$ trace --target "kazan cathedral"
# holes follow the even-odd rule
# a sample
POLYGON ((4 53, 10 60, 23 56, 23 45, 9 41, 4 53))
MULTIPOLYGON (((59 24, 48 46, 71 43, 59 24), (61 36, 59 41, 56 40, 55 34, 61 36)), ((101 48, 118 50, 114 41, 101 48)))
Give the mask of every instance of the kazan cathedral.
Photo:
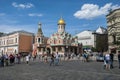
POLYGON ((58 29, 56 33, 52 34, 50 38, 44 36, 43 32, 42 31, 42 27, 41 29, 42 24, 40 22, 38 25, 38 31, 36 35, 35 36, 35 43, 33 45, 33 52, 31 52, 35 55, 36 54, 42 54, 44 53, 49 54, 58 52, 58 53, 62 55, 67 54, 75 53, 76 54, 80 54, 82 51, 82 44, 79 44, 78 41, 77 37, 72 37, 71 34, 70 34, 65 31, 65 27, 66 23, 65 22, 61 17, 60 20, 59 19, 57 26, 58 24, 58 29))

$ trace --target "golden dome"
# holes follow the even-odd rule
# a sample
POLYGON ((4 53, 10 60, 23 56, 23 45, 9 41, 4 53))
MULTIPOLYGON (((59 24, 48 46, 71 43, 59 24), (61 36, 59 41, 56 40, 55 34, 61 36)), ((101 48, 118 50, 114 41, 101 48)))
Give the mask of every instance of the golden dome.
POLYGON ((62 24, 63 25, 64 24, 65 26, 65 21, 61 18, 58 22, 58 24, 62 24))

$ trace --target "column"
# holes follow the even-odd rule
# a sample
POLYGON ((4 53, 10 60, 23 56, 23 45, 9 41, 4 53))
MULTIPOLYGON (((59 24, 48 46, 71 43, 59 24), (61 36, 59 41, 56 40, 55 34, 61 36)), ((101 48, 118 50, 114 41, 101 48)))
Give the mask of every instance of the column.
POLYGON ((65 47, 62 47, 62 52, 65 53, 65 47))
POLYGON ((56 50, 54 51, 58 52, 58 47, 55 47, 56 50))
POLYGON ((41 50, 42 54, 44 51, 42 47, 41 50))
POLYGON ((50 47, 51 55, 53 53, 53 49, 54 48, 50 47))

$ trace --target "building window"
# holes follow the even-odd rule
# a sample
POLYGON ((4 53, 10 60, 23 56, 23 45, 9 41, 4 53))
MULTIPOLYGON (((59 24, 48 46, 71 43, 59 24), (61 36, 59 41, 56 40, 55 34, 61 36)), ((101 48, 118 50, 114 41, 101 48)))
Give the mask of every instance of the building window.
POLYGON ((2 53, 3 55, 3 51, 2 49, 2 53))
POLYGON ((17 37, 15 40, 15 43, 17 43, 17 37))
POLYGON ((5 44, 5 39, 4 41, 4 46, 5 44))
POLYGON ((8 44, 13 44, 14 42, 13 38, 12 40, 11 38, 9 41, 8 39, 8 44))
POLYGON ((40 42, 40 38, 38 38, 38 42, 40 42))
POLYGON ((55 38, 54 40, 54 44, 56 44, 55 38))
POLYGON ((16 49, 14 53, 17 54, 17 53, 16 49))
POLYGON ((113 41, 115 44, 116 40, 116 35, 113 35, 113 41))
POLYGON ((120 41, 120 37, 116 37, 118 38, 116 39, 120 41))

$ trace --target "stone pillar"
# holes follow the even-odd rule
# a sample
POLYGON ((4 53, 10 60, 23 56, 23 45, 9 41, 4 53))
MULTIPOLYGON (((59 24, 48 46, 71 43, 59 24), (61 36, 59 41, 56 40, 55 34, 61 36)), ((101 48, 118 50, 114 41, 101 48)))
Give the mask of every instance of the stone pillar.
POLYGON ((62 47, 62 52, 65 53, 65 47, 62 47))
POLYGON ((54 51, 58 52, 58 47, 55 47, 56 50, 54 51))
POLYGON ((44 51, 44 49, 42 47, 41 50, 42 54, 44 51))
POLYGON ((53 53, 53 48, 51 46, 50 49, 51 53, 53 53))

